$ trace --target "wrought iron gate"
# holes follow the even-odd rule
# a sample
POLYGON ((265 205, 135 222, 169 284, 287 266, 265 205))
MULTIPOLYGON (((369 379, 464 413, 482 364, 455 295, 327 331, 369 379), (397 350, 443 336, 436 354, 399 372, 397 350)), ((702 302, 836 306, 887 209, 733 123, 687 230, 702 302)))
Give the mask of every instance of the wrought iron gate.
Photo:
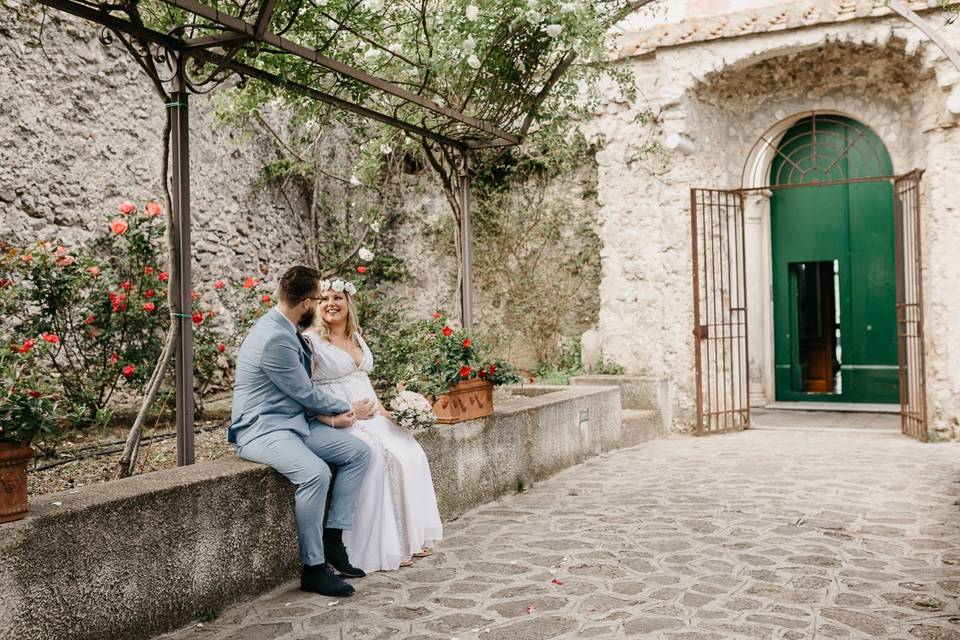
POLYGON ((919 189, 922 172, 916 170, 894 180, 897 287, 897 313, 901 416, 902 433, 923 441, 927 440, 927 428, 923 315, 922 267, 919 189))
POLYGON ((691 193, 691 224, 692 238, 695 354, 696 371, 697 435, 735 431, 750 427, 746 277, 743 192, 692 188, 691 193))

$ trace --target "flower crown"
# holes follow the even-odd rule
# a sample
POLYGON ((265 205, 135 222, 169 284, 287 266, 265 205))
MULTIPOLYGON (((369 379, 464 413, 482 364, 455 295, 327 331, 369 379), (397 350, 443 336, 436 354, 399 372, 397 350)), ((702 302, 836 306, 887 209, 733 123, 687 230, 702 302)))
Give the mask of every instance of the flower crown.
POLYGON ((320 291, 332 290, 339 293, 345 291, 352 296, 356 294, 357 290, 353 284, 340 278, 337 278, 333 280, 325 279, 320 281, 320 291))

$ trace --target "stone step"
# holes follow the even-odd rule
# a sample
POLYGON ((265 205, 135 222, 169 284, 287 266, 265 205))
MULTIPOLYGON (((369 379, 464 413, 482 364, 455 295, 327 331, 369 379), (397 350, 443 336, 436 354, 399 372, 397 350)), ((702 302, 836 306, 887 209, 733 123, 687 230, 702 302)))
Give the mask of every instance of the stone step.
POLYGON ((607 386, 619 386, 621 390, 621 405, 623 409, 632 410, 660 410, 669 405, 669 382, 665 379, 626 375, 585 375, 572 377, 570 381, 572 385, 607 386))
POLYGON ((624 438, 625 441, 635 444, 665 437, 660 411, 650 410, 623 409, 621 412, 624 438))

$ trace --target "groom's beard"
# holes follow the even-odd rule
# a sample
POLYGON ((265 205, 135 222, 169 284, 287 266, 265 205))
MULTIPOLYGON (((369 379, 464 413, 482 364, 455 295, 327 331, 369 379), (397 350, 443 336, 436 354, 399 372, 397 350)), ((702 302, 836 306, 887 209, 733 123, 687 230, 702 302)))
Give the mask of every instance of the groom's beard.
POLYGON ((300 318, 298 322, 298 327, 303 330, 309 329, 313 325, 316 315, 316 309, 312 309, 309 311, 304 313, 300 318))

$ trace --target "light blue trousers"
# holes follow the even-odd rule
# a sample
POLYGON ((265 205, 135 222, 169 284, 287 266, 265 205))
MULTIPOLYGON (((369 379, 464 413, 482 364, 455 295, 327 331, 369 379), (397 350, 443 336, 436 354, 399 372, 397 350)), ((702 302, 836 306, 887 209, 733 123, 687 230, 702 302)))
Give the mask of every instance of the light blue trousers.
POLYGON ((326 500, 331 479, 329 464, 337 466, 326 527, 349 530, 356 512, 359 493, 371 452, 366 443, 338 429, 312 423, 309 436, 305 438, 292 431, 284 430, 267 433, 237 448, 237 455, 244 459, 269 465, 297 486, 295 497, 295 513, 298 529, 302 563, 308 565, 318 565, 324 563, 323 528, 326 500))

